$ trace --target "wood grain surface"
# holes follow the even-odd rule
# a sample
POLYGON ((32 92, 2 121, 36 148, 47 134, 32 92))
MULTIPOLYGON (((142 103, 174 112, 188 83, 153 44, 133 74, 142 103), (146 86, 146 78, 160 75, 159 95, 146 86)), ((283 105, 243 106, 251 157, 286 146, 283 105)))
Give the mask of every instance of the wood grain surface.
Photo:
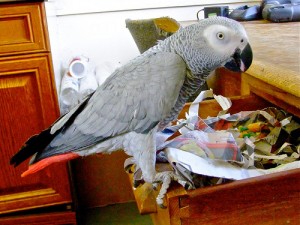
POLYGON ((254 59, 260 61, 270 63, 295 72, 300 73, 300 22, 282 23, 273 23, 263 20, 260 21, 245 22, 241 23, 243 24, 248 34, 253 51, 254 59))

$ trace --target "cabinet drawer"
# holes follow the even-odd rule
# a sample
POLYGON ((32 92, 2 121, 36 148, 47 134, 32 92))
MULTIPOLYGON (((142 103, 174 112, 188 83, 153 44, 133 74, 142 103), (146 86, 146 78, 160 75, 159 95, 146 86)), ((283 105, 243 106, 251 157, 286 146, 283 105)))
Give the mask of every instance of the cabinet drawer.
POLYGON ((46 31, 43 25, 45 20, 44 5, 40 3, 28 3, 26 4, 1 4, 0 7, 0 56, 7 55, 13 55, 21 53, 43 52, 48 50, 48 44, 45 39, 45 33, 46 31))

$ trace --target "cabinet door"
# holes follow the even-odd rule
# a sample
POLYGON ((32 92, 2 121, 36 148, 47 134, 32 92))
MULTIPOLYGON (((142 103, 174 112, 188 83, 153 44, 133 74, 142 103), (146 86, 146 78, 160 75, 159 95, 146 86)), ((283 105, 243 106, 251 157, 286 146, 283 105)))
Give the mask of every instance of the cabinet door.
POLYGON ((18 54, 40 52, 49 50, 48 42, 46 41, 47 31, 44 25, 46 20, 45 15, 44 5, 40 3, 27 3, 25 4, 2 4, 0 7, 0 56, 5 55, 14 55, 18 54))
POLYGON ((54 80, 51 76, 52 68, 50 62, 49 54, 39 54, 35 55, 16 57, 0 57, 0 64, 0 149, 0 214, 50 205, 62 204, 71 202, 69 183, 66 163, 54 165, 34 175, 23 178, 20 177, 21 173, 27 169, 28 161, 15 168, 8 164, 11 157, 22 145, 28 138, 34 134, 38 133, 50 125, 59 115, 54 80))

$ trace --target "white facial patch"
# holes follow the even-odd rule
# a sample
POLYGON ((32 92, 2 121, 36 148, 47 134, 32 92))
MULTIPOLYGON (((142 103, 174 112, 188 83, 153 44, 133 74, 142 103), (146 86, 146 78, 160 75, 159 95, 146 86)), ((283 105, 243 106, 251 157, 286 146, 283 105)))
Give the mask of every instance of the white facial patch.
POLYGON ((226 26, 220 25, 211 25, 205 29, 203 33, 203 37, 205 38, 206 42, 210 47, 214 49, 214 51, 219 53, 222 54, 230 52, 234 52, 237 46, 239 45, 238 42, 240 42, 239 38, 232 29, 227 28, 226 26))

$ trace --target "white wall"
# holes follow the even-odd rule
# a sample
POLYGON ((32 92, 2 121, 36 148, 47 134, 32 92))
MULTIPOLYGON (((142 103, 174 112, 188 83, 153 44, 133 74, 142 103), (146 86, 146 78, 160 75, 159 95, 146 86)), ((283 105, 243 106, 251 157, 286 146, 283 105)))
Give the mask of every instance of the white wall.
POLYGON ((123 64, 140 53, 139 52, 129 32, 125 26, 125 19, 141 19, 168 16, 180 21, 185 21, 196 20, 196 12, 206 6, 211 6, 212 2, 218 5, 229 5, 231 9, 241 5, 248 5, 259 4, 259 0, 249 1, 243 0, 237 1, 215 0, 216 1, 202 0, 151 0, 147 1, 137 0, 109 0, 105 1, 93 0, 87 0, 83 1, 77 0, 51 0, 46 2, 46 8, 54 68, 58 90, 60 85, 62 65, 66 65, 73 56, 82 54, 92 59, 97 66, 105 62, 109 62, 116 65, 119 63, 123 64))

